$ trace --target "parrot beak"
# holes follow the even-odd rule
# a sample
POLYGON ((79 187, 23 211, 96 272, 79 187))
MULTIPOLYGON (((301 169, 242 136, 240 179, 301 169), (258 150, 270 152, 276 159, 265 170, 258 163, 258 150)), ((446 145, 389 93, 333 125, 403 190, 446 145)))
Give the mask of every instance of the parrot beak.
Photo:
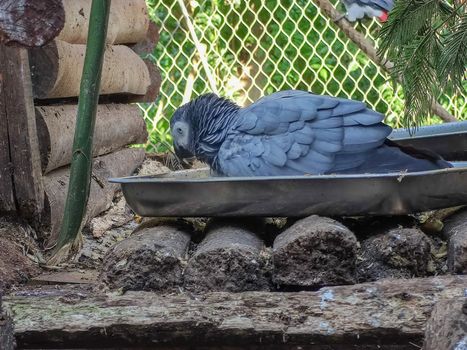
POLYGON ((175 144, 174 145, 175 153, 178 158, 181 159, 190 159, 194 158, 194 156, 191 152, 186 149, 175 144))

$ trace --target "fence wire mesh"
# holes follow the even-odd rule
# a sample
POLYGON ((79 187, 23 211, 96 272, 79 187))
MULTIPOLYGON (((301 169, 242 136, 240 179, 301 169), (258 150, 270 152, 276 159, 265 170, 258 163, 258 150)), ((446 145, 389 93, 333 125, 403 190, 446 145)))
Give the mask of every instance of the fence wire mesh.
MULTIPOLYGON (((266 94, 285 89, 302 89, 317 93, 363 100, 374 109, 386 115, 386 122, 395 127, 401 126, 398 118, 403 110, 403 95, 399 88, 394 89, 386 74, 376 65, 327 18, 311 0, 147 0, 150 16, 160 27, 160 40, 151 57, 161 70, 162 80, 160 95, 154 103, 140 105, 147 123, 150 137, 147 146, 148 151, 163 152, 171 147, 169 120, 176 108, 203 93, 214 92, 233 99, 240 105, 247 105, 266 94)), ((467 115, 467 96, 442 96, 440 102, 454 116, 461 119, 467 115)), ((355 25, 368 38, 374 38, 380 24, 374 20, 366 20, 355 25)), ((429 123, 439 122, 438 117, 431 117, 429 123)))

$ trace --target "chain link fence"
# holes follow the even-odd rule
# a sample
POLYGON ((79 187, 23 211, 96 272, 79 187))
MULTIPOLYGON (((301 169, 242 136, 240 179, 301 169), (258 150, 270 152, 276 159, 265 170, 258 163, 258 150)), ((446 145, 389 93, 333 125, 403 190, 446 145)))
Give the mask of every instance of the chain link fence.
MULTIPOLYGON (((234 100, 241 105, 246 105, 266 94, 285 89, 302 89, 317 93, 363 100, 374 109, 386 115, 386 122, 395 127, 401 127, 398 117, 403 109, 403 96, 399 88, 394 89, 386 74, 352 43, 319 9, 311 0, 147 0, 150 16, 160 27, 160 40, 152 56, 161 71, 162 82, 160 95, 155 103, 140 105, 147 123, 150 136, 147 149, 152 152, 163 152, 171 148, 169 120, 176 108, 203 93, 214 92, 234 100)), ((444 96, 439 100, 446 109, 460 120, 467 115, 467 95, 457 96, 444 96)), ((375 20, 366 20, 355 25, 366 37, 374 38, 380 24, 375 20)), ((435 123, 440 121, 437 117, 431 117, 428 122, 435 123)))

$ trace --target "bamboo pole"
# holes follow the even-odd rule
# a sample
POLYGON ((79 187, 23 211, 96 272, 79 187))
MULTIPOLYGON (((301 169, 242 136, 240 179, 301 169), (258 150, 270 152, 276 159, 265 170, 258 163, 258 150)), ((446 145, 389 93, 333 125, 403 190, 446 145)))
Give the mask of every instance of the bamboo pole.
MULTIPOLYGON (((364 35, 356 30, 334 7, 329 0, 313 0, 325 15, 331 19, 344 33, 349 39, 353 42, 377 65, 387 72, 390 72, 394 65, 391 61, 384 60, 379 57, 375 48, 371 41, 367 39, 364 35)), ((435 101, 431 107, 432 112, 440 117, 444 122, 453 122, 458 120, 439 104, 435 101)))
POLYGON ((80 242, 80 231, 89 196, 92 159, 92 145, 98 100, 107 29, 111 0, 92 0, 87 45, 81 83, 76 126, 73 147, 73 152, 67 198, 64 211, 63 221, 59 237, 51 263, 60 261, 67 257, 70 250, 80 242))

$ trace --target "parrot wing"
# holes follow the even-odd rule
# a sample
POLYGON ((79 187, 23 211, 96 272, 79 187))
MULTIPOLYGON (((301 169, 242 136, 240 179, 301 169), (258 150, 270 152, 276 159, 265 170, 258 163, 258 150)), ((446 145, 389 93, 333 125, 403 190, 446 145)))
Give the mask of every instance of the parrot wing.
POLYGON ((306 174, 319 174, 352 169, 358 167, 368 158, 368 154, 383 144, 391 131, 390 127, 381 123, 384 116, 367 108, 363 102, 313 94, 303 91, 292 90, 279 92, 262 98, 248 107, 241 109, 234 125, 218 152, 216 169, 225 175, 232 176, 264 176, 306 174))

